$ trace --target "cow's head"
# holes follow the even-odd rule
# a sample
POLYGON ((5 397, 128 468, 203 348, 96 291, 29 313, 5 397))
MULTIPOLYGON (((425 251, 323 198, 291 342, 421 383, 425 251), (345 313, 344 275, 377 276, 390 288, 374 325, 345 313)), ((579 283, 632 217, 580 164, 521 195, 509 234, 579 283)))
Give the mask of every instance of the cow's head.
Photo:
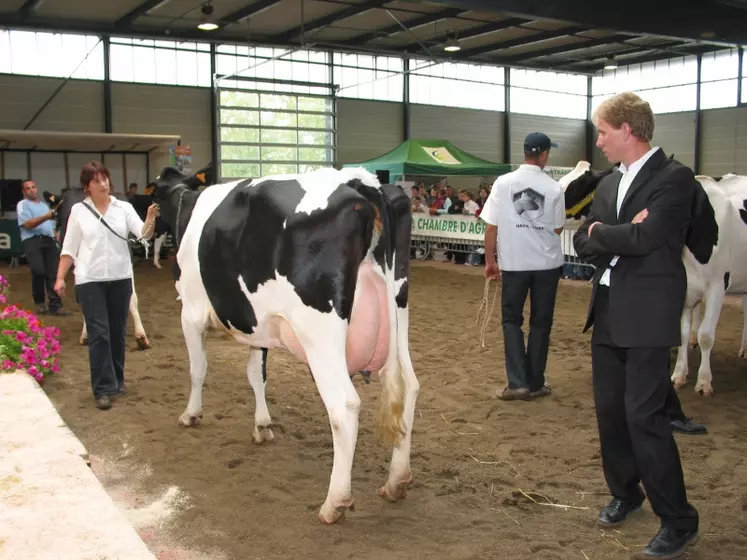
POLYGON ((589 214, 594 193, 600 181, 605 177, 618 169, 619 164, 604 170, 598 171, 592 170, 587 167, 585 170, 579 170, 579 165, 566 177, 574 175, 568 183, 565 189, 565 195, 566 217, 578 219, 589 214))
POLYGON ((57 213, 56 222, 61 244, 64 240, 68 220, 72 207, 75 203, 83 201, 86 197, 86 195, 81 187, 65 187, 59 196, 52 194, 44 190, 43 196, 51 208, 55 209, 57 213))
POLYGON ((202 186, 209 186, 212 182, 212 165, 209 166, 191 175, 189 175, 173 167, 165 167, 154 181, 148 184, 145 189, 146 194, 150 194, 158 201, 164 201, 168 200, 170 195, 181 186, 193 190, 197 190, 202 186))

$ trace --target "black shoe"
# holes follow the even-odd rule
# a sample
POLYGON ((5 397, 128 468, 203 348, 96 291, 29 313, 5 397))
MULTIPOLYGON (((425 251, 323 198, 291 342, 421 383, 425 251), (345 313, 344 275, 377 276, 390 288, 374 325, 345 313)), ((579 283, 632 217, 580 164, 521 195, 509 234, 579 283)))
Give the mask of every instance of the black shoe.
POLYGON ((707 434, 707 430, 706 425, 695 423, 692 419, 686 418, 683 420, 677 420, 671 421, 671 424, 673 431, 691 435, 707 434))
POLYGON ((109 395, 106 395, 96 398, 96 407, 101 410, 109 410, 112 406, 111 399, 109 395))
POLYGON ((610 528, 618 526, 622 524, 629 514, 640 510, 642 502, 636 503, 615 498, 599 512, 598 525, 605 528, 610 528))
POLYGON ((639 557, 644 559, 653 558, 664 560, 673 560, 681 557, 685 552, 689 546, 693 545, 697 541, 698 531, 678 531, 667 527, 663 527, 640 554, 639 557))

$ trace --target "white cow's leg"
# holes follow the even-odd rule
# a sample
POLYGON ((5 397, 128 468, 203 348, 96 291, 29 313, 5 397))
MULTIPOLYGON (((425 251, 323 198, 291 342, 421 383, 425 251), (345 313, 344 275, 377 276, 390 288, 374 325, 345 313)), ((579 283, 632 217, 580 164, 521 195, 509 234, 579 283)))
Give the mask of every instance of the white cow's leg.
POLYGON ((160 259, 160 254, 162 246, 166 238, 165 234, 156 238, 154 242, 154 249, 153 262, 155 267, 159 269, 162 268, 159 261, 160 259))
POLYGON ((404 383, 404 402, 403 419, 405 434, 399 444, 394 448, 390 466, 388 481, 379 491, 380 495, 391 501, 396 500, 405 496, 407 486, 412 480, 410 464, 411 442, 411 437, 414 421, 416 400, 419 392, 419 383, 416 377, 409 352, 408 336, 409 324, 409 308, 401 309, 397 308, 397 330, 398 358, 404 383))
POLYGON ((138 346, 140 350, 150 349, 151 345, 145 332, 138 309, 138 297, 135 288, 135 281, 133 275, 132 280, 132 293, 129 306, 129 311, 133 319, 134 330, 138 346))
POLYGON ((82 330, 79 341, 81 346, 82 345, 87 345, 88 341, 87 328, 85 320, 85 318, 83 318, 83 323, 82 330))
POLYGON ((697 348, 698 344, 697 335, 701 321, 701 311, 704 304, 703 302, 699 302, 692 310, 692 319, 690 328, 690 332, 689 343, 693 348, 697 348))
POLYGON ((312 374, 327 411, 332 431, 334 453, 332 470, 327 497, 319 512, 319 519, 324 523, 334 523, 342 518, 347 509, 353 509, 351 482, 351 472, 357 439, 360 406, 361 402, 348 373, 346 359, 346 346, 347 324, 340 321, 333 320, 308 325, 299 331, 311 334, 313 339, 303 344, 312 374))
POLYGON ((199 419, 202 415, 202 392, 207 370, 207 358, 204 345, 204 337, 205 325, 192 322, 182 310, 181 320, 183 333, 187 347, 190 365, 191 388, 189 400, 186 409, 179 419, 180 424, 187 427, 197 425, 199 419))
POLYGON ((710 360, 712 349, 714 345, 716 328, 722 307, 724 298, 724 288, 722 283, 715 282, 709 287, 704 300, 705 309, 703 315, 702 321, 698 330, 698 341, 701 353, 701 361, 698 373, 698 380, 694 390, 708 396, 713 395, 712 380, 712 374, 710 360))
POLYGON ((747 354, 747 295, 743 295, 742 298, 743 322, 743 329, 741 346, 738 355, 743 359, 747 354))
POLYGON ((265 397, 266 379, 266 366, 267 350, 252 348, 250 351, 247 372, 249 383, 252 388, 255 395, 255 425, 253 433, 254 442, 259 444, 265 441, 271 441, 275 438, 271 428, 272 423, 265 397))
MULTIPOLYGON (((694 309, 693 307, 688 307, 686 303, 681 316, 681 344, 677 350, 677 357, 673 373, 671 379, 676 389, 683 387, 686 383, 689 368, 688 359, 688 344, 690 339, 691 327, 691 320, 694 309)), ((697 308, 698 304, 694 306, 697 308)))

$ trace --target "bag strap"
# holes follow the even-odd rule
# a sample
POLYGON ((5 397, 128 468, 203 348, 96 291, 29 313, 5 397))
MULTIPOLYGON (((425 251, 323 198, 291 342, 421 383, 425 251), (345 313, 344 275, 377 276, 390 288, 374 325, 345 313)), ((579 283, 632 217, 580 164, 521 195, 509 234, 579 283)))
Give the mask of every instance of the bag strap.
POLYGON ((117 237, 130 244, 131 240, 120 235, 112 229, 109 225, 104 219, 102 215, 101 215, 93 208, 85 202, 82 202, 83 206, 87 208, 105 227, 117 237))

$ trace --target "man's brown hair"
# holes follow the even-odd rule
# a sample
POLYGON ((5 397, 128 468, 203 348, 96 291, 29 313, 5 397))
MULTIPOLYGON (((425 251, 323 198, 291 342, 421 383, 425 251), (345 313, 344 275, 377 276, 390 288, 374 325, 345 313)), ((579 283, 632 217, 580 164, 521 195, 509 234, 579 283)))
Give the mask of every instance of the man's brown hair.
POLYGON ((644 100, 636 94, 631 92, 625 92, 615 95, 601 103, 594 112, 592 119, 596 125, 599 120, 604 120, 614 128, 619 130, 625 122, 630 126, 632 134, 639 140, 645 142, 650 142, 653 137, 654 129, 654 116, 649 103, 644 100))

